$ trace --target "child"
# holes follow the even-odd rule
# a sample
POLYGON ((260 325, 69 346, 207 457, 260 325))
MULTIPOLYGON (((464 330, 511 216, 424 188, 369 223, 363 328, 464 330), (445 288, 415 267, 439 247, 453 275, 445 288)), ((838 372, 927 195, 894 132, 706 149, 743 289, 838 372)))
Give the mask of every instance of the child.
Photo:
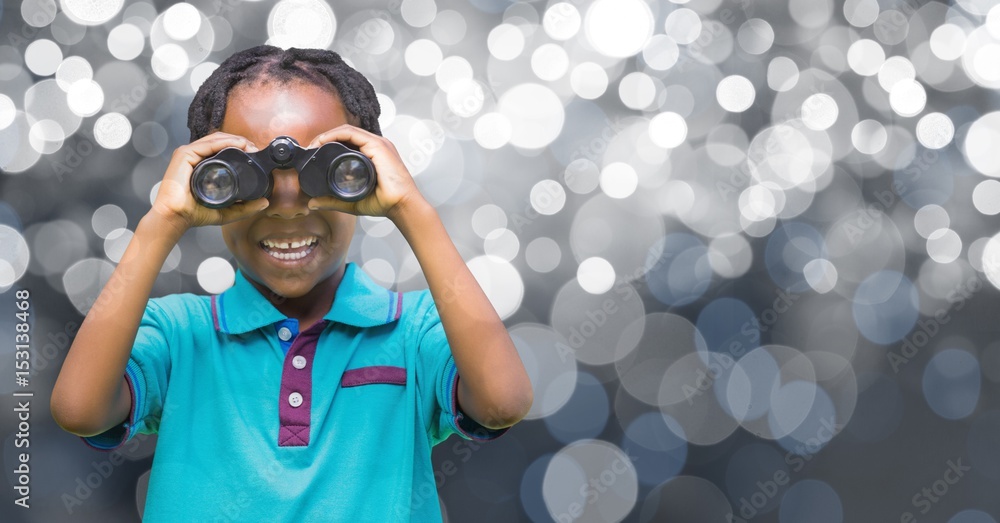
POLYGON ((100 449, 115 449, 137 433, 159 433, 143 521, 440 521, 430 449, 455 432, 468 439, 492 440, 526 415, 533 398, 530 382, 505 327, 459 255, 432 206, 422 197, 393 145, 380 135, 378 102, 371 84, 331 51, 261 46, 231 55, 199 88, 188 114, 192 143, 176 148, 151 209, 138 224, 126 252, 80 328, 54 387, 50 408, 59 425, 100 449), (188 183, 195 164, 228 146, 255 152, 279 135, 289 135, 307 149, 335 141, 353 144, 372 160, 377 172, 377 188, 362 201, 350 203, 331 197, 309 198, 300 189, 296 170, 274 170, 271 196, 216 210, 195 204, 188 183), (238 266, 235 285, 218 296, 172 295, 149 300, 152 285, 168 253, 187 229, 219 224, 238 266), (399 293, 378 286, 346 257, 355 226, 356 214, 391 218, 413 249, 430 289, 399 293))

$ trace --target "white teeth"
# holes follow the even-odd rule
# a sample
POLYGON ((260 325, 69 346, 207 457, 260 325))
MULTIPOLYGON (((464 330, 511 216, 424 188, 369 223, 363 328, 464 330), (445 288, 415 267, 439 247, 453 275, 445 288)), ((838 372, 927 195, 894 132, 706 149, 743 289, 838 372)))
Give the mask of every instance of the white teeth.
POLYGON ((294 240, 290 242, 284 241, 263 240, 261 243, 266 247, 273 249, 294 249, 314 244, 319 241, 317 237, 311 237, 298 240, 294 240))
POLYGON ((297 260, 302 258, 306 256, 311 250, 305 252, 289 253, 268 252, 268 254, 277 259, 284 260, 297 260))

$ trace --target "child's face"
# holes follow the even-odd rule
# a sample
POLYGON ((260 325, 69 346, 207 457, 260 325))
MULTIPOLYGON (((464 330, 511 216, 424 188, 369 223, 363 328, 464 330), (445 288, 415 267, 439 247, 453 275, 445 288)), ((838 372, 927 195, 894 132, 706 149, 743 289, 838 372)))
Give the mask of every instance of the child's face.
MULTIPOLYGON (((297 170, 291 169, 277 170, 273 171, 274 184, 268 208, 253 217, 226 224, 221 227, 225 242, 245 275, 281 296, 292 298, 303 296, 342 267, 355 229, 356 216, 335 211, 312 211, 307 206, 310 197, 300 190, 297 170)), ((289 135, 305 147, 317 135, 347 122, 347 115, 339 99, 328 90, 303 82, 296 82, 285 85, 261 84, 250 86, 242 85, 230 90, 225 117, 220 131, 245 137, 263 151, 276 136, 289 135)))

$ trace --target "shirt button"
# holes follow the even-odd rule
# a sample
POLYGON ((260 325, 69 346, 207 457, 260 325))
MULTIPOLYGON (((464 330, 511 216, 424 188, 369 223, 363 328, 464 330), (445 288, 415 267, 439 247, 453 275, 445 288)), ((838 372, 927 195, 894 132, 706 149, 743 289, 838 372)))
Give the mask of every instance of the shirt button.
POLYGON ((293 408, 298 407, 302 404, 303 400, 302 395, 297 392, 292 392, 288 397, 288 402, 293 408))
POLYGON ((278 331, 278 336, 280 340, 284 341, 288 341, 292 336, 291 330, 286 327, 281 327, 278 331))
POLYGON ((306 366, 307 362, 306 358, 300 355, 297 355, 293 358, 292 363, 293 367, 297 369, 302 369, 306 366))

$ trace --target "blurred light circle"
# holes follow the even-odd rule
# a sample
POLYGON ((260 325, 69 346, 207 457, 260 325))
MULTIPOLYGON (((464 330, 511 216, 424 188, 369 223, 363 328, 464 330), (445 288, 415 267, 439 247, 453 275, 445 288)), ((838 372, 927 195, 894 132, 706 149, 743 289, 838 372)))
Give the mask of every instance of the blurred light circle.
POLYGON ((532 208, 541 214, 546 215, 553 215, 559 212, 564 206, 566 202, 566 194, 563 186, 554 180, 542 180, 535 184, 530 191, 529 198, 532 208))
POLYGON ((949 263, 956 260, 961 253, 962 247, 962 240, 956 232, 950 229, 946 229, 942 228, 932 233, 928 236, 926 246, 929 257, 936 262, 944 264, 949 263))
POLYGON ((979 510, 967 509, 955 514, 947 523, 997 523, 995 519, 985 512, 979 510))
POLYGON ((578 361, 592 365, 603 365, 615 361, 617 356, 628 354, 639 342, 642 332, 636 321, 645 318, 645 307, 636 290, 627 281, 617 283, 612 296, 591 294, 581 287, 576 279, 571 279, 557 293, 552 305, 550 324, 568 340, 578 361))
POLYGON ((675 361, 670 362, 667 371, 663 374, 657 399, 663 417, 671 416, 677 422, 676 426, 668 425, 677 436, 685 438, 690 443, 700 445, 712 445, 720 442, 730 436, 738 426, 738 422, 723 409, 712 390, 712 385, 721 374, 724 367, 732 367, 734 361, 726 354, 713 352, 711 365, 703 360, 707 357, 695 352, 684 355, 675 361))
POLYGON ((567 187, 576 194, 587 194, 591 192, 599 186, 600 169, 590 160, 585 158, 579 158, 569 163, 564 173, 564 180, 567 187))
POLYGON ((946 23, 939 26, 931 33, 929 43, 932 53, 941 60, 955 60, 961 57, 965 49, 966 34, 962 28, 954 24, 946 23))
POLYGON ((104 204, 93 212, 91 223, 94 231, 100 238, 107 238, 110 233, 118 229, 124 229, 127 225, 127 218, 125 213, 119 206, 112 204, 104 204))
POLYGON ((86 258, 78 261, 67 268, 62 277, 62 283, 67 297, 80 314, 86 315, 94 304, 114 270, 114 265, 107 260, 96 258, 86 258))
POLYGON ((940 149, 946 146, 950 143, 954 136, 955 129, 952 120, 947 116, 938 112, 929 113, 920 118, 916 126, 916 135, 919 142, 925 147, 929 149, 940 149))
POLYGON ((622 162, 615 162, 608 165, 602 170, 600 176, 600 187, 604 193, 613 198, 626 198, 634 193, 638 185, 638 176, 634 168, 630 164, 622 162))
POLYGON ((806 281, 813 290, 818 293, 824 294, 832 290, 836 286, 838 277, 836 268, 830 261, 820 258, 809 261, 803 268, 803 275, 806 281))
POLYGON ((895 9, 886 9, 879 14, 873 27, 874 33, 877 39, 882 43, 888 45, 895 45, 902 42, 906 37, 909 32, 909 16, 895 9))
POLYGON ((55 74, 55 78, 57 83, 61 89, 68 92, 73 83, 79 80, 91 80, 93 77, 93 70, 89 62, 84 58, 77 56, 71 56, 64 59, 57 69, 55 74))
POLYGON ((74 82, 70 87, 67 94, 67 102, 70 109, 76 114, 83 117, 91 116, 99 112, 104 103, 104 92, 100 85, 95 81, 88 79, 84 79, 74 82))
POLYGON ((554 81, 564 76, 569 66, 569 58, 563 47, 557 44, 549 43, 540 46, 532 53, 531 60, 531 66, 532 70, 538 78, 547 81, 554 81))
POLYGON ((269 12, 266 26, 269 37, 266 43, 285 49, 293 47, 302 48, 328 48, 333 42, 337 27, 336 17, 330 5, 321 0, 280 0, 269 12))
POLYGON ((890 105, 895 112, 901 116, 908 117, 915 116, 924 110, 927 99, 927 95, 923 85, 914 80, 902 80, 894 84, 890 92, 890 105))
POLYGON ((744 51, 754 55, 760 55, 766 53, 772 46, 774 39, 774 31, 770 24, 765 20, 758 18, 752 18, 743 23, 740 27, 737 34, 737 40, 744 51))
POLYGON ((418 39, 410 43, 407 47, 404 53, 404 59, 408 69, 415 74, 419 76, 429 76, 434 74, 437 70, 443 58, 442 51, 436 42, 426 39, 418 39))
POLYGON ((753 103, 756 94, 753 84, 745 77, 738 75, 732 75, 722 79, 719 83, 716 89, 716 97, 719 104, 726 110, 732 112, 742 112, 749 108, 753 103))
POLYGON ((362 268, 365 273, 371 276, 374 281, 386 286, 390 286, 396 283, 396 272, 394 267, 387 260, 380 258, 373 258, 364 262, 362 268))
POLYGON ((989 43, 978 48, 971 54, 972 58, 971 63, 974 73, 985 87, 993 87, 996 82, 1000 80, 1000 73, 997 72, 995 66, 1000 60, 1000 44, 994 43, 989 43))
POLYGON ((957 349, 946 349, 934 355, 927 364, 924 370, 922 384, 924 396, 930 408, 938 415, 945 419, 954 420, 966 418, 974 412, 979 401, 981 381, 980 365, 975 356, 966 351, 957 349))
POLYGON ((483 255, 472 259, 466 264, 488 298, 501 319, 506 319, 520 308, 524 293, 524 287, 522 278, 515 268, 507 261, 497 257, 488 255, 483 255))
POLYGON ((31 147, 36 151, 43 154, 52 154, 60 149, 66 137, 62 127, 56 121, 49 119, 44 119, 38 121, 31 125, 28 136, 31 147))
POLYGON ((844 512, 840 497, 834 489, 826 482, 813 479, 807 479, 796 482, 787 489, 782 497, 779 512, 779 523, 797 523, 801 521, 808 521, 812 523, 844 523, 844 512))
POLYGON ((409 25, 413 27, 424 27, 431 24, 437 15, 437 8, 435 0, 403 0, 399 6, 401 15, 404 21, 409 25))
POLYGON ((664 304, 672 306, 686 305, 701 297, 712 282, 712 270, 708 257, 708 250, 698 237, 685 233, 670 233, 656 242, 649 250, 646 262, 646 282, 653 295, 664 304))
MULTIPOLYGON (((596 0, 588 7, 584 21, 584 31, 587 39, 597 52, 613 58, 625 58, 640 52, 653 34, 654 18, 649 6, 641 0, 596 0)), ((700 32, 700 18, 698 22, 700 32)))
POLYGON ((166 34, 171 38, 178 41, 188 40, 197 34, 201 25, 201 15, 196 7, 186 2, 180 2, 169 7, 163 14, 163 23, 166 34))
POLYGON ((234 285, 235 281, 235 271, 232 265, 225 259, 218 257, 211 257, 202 261, 199 265, 197 271, 197 280, 202 289, 211 294, 220 294, 234 285))
POLYGON ((639 110, 645 109, 653 103, 657 93, 656 85, 650 76, 638 71, 627 74, 619 83, 619 97, 626 106, 632 109, 639 110))
POLYGON ((963 151, 970 166, 985 175, 995 178, 1000 178, 1000 154, 996 154, 1000 147, 1000 111, 994 111, 981 116, 969 126, 965 137, 963 151))
POLYGON ((447 92, 451 90, 453 86, 457 85, 463 80, 473 78, 473 70, 471 65, 465 58, 458 56, 450 56, 441 61, 435 73, 435 81, 441 89, 447 92))
POLYGON ((610 409, 608 397, 603 384, 592 375, 582 371, 578 371, 578 377, 572 394, 566 404, 561 408, 543 419, 547 429, 557 441, 564 443, 571 443, 584 438, 595 438, 603 431, 609 420, 610 409))
POLYGON ((903 56, 894 56, 887 59, 878 70, 878 80, 879 84, 885 92, 890 93, 897 83, 906 80, 915 80, 916 76, 916 70, 912 62, 903 56))
POLYGON ((723 278, 737 278, 745 274, 751 266, 753 258, 753 252, 749 243, 742 234, 728 234, 719 236, 711 240, 708 249, 708 257, 709 263, 714 272, 723 278))
POLYGON ((493 28, 487 37, 487 47, 491 55, 499 60, 507 61, 512 60, 521 54, 525 45, 525 37, 520 28, 515 25, 504 23, 493 28))
POLYGON ((486 238, 490 232, 498 228, 505 228, 508 222, 506 214, 501 207, 493 204, 485 204, 474 211, 472 215, 471 224, 474 232, 481 238, 486 238))
POLYGON ((154 51, 151 60, 151 66, 155 75, 164 80, 170 81, 179 79, 186 73, 189 66, 189 58, 187 53, 182 47, 176 44, 170 43, 161 46, 154 51))
POLYGON ((570 83, 574 93, 581 98, 589 100, 595 99, 604 94, 607 89, 609 80, 606 72, 603 67, 593 62, 584 62, 575 66, 570 75, 570 83))
POLYGON ((741 215, 748 220, 754 222, 758 222, 775 217, 778 211, 778 203, 773 192, 761 184, 752 184, 741 192, 738 201, 741 215))
POLYGON ((81 25, 88 26, 100 25, 110 20, 118 14, 124 4, 124 0, 108 0, 100 2, 96 2, 91 0, 60 0, 60 5, 64 13, 74 22, 81 25))
POLYGON ((638 478, 635 466, 627 454, 615 445, 602 440, 587 439, 574 442, 560 450, 553 456, 547 467, 543 481, 542 492, 550 516, 556 521, 570 520, 582 523, 602 523, 622 520, 635 506, 638 494, 638 478))
POLYGON ((220 66, 213 62, 203 62, 193 67, 189 78, 192 91, 197 92, 206 79, 220 66))
POLYGON ((802 120, 807 128, 818 131, 829 129, 836 122, 839 112, 839 108, 836 102, 830 95, 823 93, 817 93, 809 96, 802 104, 801 109, 801 114, 802 120))
POLYGON ((471 117, 477 114, 482 110, 486 97, 483 86, 477 81, 469 78, 461 78, 452 83, 447 93, 447 103, 450 110, 457 115, 464 118, 471 117))
MULTIPOLYGON (((377 238, 383 238, 391 234, 397 230, 393 222, 384 217, 372 216, 364 216, 360 218, 360 223, 366 234, 366 235, 377 238)), ((479 237, 484 238, 489 231, 486 231, 479 237)), ((497 227, 491 227, 490 230, 497 227)))
POLYGON ((114 263, 119 263, 134 234, 133 232, 125 228, 119 228, 107 234, 104 243, 104 251, 107 258, 114 263))
POLYGON ((690 44, 696 41, 702 33, 702 20, 696 12, 687 8, 680 8, 672 11, 668 15, 664 23, 664 31, 666 35, 670 37, 679 44, 690 44))
POLYGON ((990 9, 986 17, 985 23, 984 25, 992 36, 997 39, 1000 39, 1000 4, 990 9))
POLYGON ((579 284, 587 293, 598 295, 603 294, 610 290, 614 284, 615 280, 615 273, 614 269, 608 261, 598 257, 592 257, 582 261, 578 266, 576 277, 579 284))
POLYGON ((509 262, 515 258, 520 248, 520 243, 514 232, 504 228, 498 228, 490 232, 484 239, 484 254, 491 255, 509 262))
POLYGON ((33 27, 40 28, 47 26, 55 19, 57 12, 56 4, 55 0, 30 0, 21 2, 21 15, 23 20, 29 25, 33 27))
POLYGON ((494 112, 483 114, 477 119, 473 129, 473 135, 476 142, 485 149, 497 149, 505 145, 510 142, 513 130, 510 122, 506 116, 500 113, 494 112))
POLYGON ((643 60, 652 69, 660 71, 664 71, 674 66, 677 62, 680 55, 680 51, 676 42, 667 35, 657 34, 652 37, 642 51, 643 60))
POLYGON ((912 329, 917 320, 919 308, 919 296, 916 289, 907 277, 897 271, 883 270, 871 275, 860 283, 855 292, 852 308, 855 321, 860 333, 872 342, 885 345, 898 341, 912 329))
POLYGON ((686 440, 676 433, 684 433, 678 423, 670 417, 657 415, 656 413, 646 412, 633 420, 626 426, 622 445, 623 449, 631 457, 638 473, 638 480, 644 485, 656 485, 677 475, 683 468, 686 462, 688 448, 686 440))
POLYGON ((885 53, 881 45, 873 40, 867 39, 860 39, 853 43, 848 50, 847 55, 848 64, 855 73, 862 76, 871 76, 877 74, 885 61, 885 53))
POLYGON ((166 130, 163 126, 156 122, 147 121, 137 126, 133 132, 132 141, 133 146, 138 153, 147 157, 156 157, 166 150, 168 143, 168 135, 166 130))
POLYGON ((773 90, 779 92, 783 92, 791 90, 796 85, 799 78, 799 69, 795 62, 787 57, 779 56, 774 58, 769 62, 767 70, 767 82, 769 87, 773 90))
POLYGON ((132 24, 125 23, 117 26, 110 31, 107 38, 107 47, 112 56, 119 60, 128 61, 138 57, 144 49, 145 43, 145 36, 141 29, 132 24))
POLYGON ((63 54, 61 49, 57 43, 51 40, 45 39, 37 39, 28 44, 24 51, 24 63, 32 73, 38 76, 48 76, 54 74, 60 64, 63 60, 63 54))
POLYGON ((525 250, 525 260, 528 266, 533 270, 539 273, 549 273, 557 268, 561 260, 561 250, 557 242, 550 238, 546 237, 540 237, 531 241, 527 246, 525 250))
POLYGON ((878 153, 883 150, 888 140, 888 135, 882 124, 876 120, 870 119, 859 121, 852 129, 851 138, 852 143, 857 150, 864 154, 873 155, 878 153))
POLYGON ((524 365, 536 397, 525 419, 538 419, 551 415, 563 407, 571 398, 577 383, 577 362, 566 339, 549 326, 535 323, 522 323, 510 328, 509 334, 524 365))
POLYGON ((4 270, 0 272, 0 288, 8 288, 21 278, 27 269, 30 259, 30 252, 26 241, 19 231, 4 224, 0 224, 0 245, 5 246, 0 253, 0 263, 4 270))
POLYGON ((995 215, 1000 213, 1000 181, 991 179, 985 180, 977 184, 972 194, 972 200, 975 207, 979 212, 985 215, 995 215))
MULTIPOLYGON (((431 32, 435 40, 445 45, 454 45, 460 43, 465 37, 467 30, 467 24, 464 16, 456 10, 445 10, 439 12, 432 23, 431 32)), ((393 35, 393 29, 386 21, 376 17, 373 21, 387 30, 389 35, 393 35)), ((389 48, 387 44, 379 53, 385 52, 389 48)))
POLYGON ((518 147, 529 149, 538 149, 548 146, 561 132, 565 117, 564 107, 556 94, 549 88, 538 84, 524 83, 510 88, 499 98, 498 111, 505 116, 511 124, 511 136, 510 143, 518 147))
POLYGON ((914 214, 914 230, 924 238, 929 238, 936 230, 950 227, 950 217, 947 211, 941 206, 934 204, 931 204, 920 207, 914 214))
POLYGON ((854 27, 863 28, 867 27, 874 23, 878 16, 880 8, 877 0, 845 0, 843 9, 844 15, 848 22, 854 27))
POLYGON ((0 130, 5 129, 11 125, 16 117, 17 109, 12 99, 8 96, 6 94, 0 93, 0 130))
POLYGON ((719 522, 738 521, 733 517, 738 514, 731 505, 725 494, 709 480, 695 476, 678 476, 661 484, 652 490, 643 502, 638 520, 640 523, 665 522, 719 522))
POLYGON ((577 34, 581 26, 581 14, 573 4, 566 2, 559 2, 550 6, 544 13, 542 25, 546 33, 554 40, 561 41, 568 40, 577 34))
POLYGON ((671 149, 681 145, 686 139, 688 130, 687 123, 683 117, 676 113, 668 111, 658 114, 651 119, 649 123, 649 131, 650 139, 657 145, 664 148, 671 149))
POLYGON ((390 127, 394 120, 396 115, 396 107, 392 98, 385 94, 377 92, 376 97, 381 109, 381 112, 378 119, 381 128, 384 129, 390 127))
POLYGON ((988 279, 995 287, 1000 288, 1000 234, 997 234, 988 240, 983 250, 981 263, 982 267, 982 272, 986 275, 988 279))

